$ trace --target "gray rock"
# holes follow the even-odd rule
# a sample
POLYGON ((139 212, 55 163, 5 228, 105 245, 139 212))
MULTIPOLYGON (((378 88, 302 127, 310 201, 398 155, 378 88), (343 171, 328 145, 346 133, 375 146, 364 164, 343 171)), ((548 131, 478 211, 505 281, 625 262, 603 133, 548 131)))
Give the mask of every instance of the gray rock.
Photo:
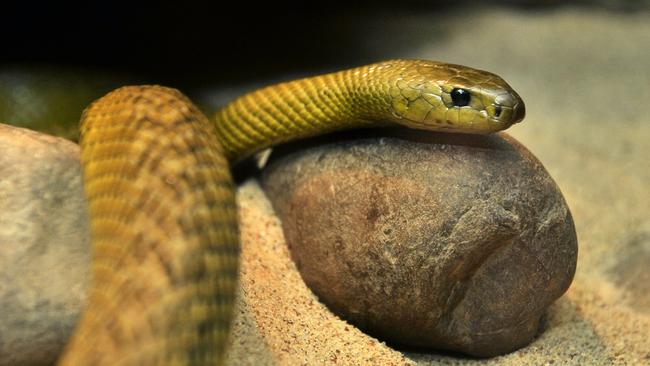
POLYGON ((481 357, 506 353, 528 344, 540 329, 540 321, 547 307, 564 293, 573 279, 577 257, 577 240, 570 212, 557 186, 538 160, 509 135, 473 136, 438 134, 399 129, 338 135, 336 142, 328 143, 329 137, 282 147, 275 150, 263 174, 263 185, 282 221, 287 243, 306 283, 333 311, 369 333, 393 344, 457 351, 481 357))
POLYGON ((83 304, 89 269, 89 231, 78 156, 79 150, 75 144, 60 138, 52 137, 27 130, 0 124, 0 365, 32 365, 53 364, 72 331, 83 304))

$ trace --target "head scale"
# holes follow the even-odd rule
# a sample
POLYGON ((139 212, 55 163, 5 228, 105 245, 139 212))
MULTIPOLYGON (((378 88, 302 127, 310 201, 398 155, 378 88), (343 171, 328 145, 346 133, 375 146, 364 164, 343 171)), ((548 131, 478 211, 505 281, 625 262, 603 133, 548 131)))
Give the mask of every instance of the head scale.
POLYGON ((522 120, 525 115, 525 105, 517 93, 500 77, 491 73, 462 66, 428 61, 418 61, 397 66, 399 70, 391 84, 390 92, 392 113, 398 123, 417 128, 449 132, 477 133, 482 134, 502 130, 522 120))

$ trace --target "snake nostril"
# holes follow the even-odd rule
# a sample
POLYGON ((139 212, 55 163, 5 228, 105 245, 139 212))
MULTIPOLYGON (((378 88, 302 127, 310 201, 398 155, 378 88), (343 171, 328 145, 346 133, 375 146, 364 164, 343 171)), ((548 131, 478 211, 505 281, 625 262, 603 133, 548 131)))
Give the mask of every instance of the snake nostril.
POLYGON ((501 114, 502 110, 502 109, 501 105, 497 104, 495 104, 494 107, 494 114, 495 118, 499 118, 501 114))

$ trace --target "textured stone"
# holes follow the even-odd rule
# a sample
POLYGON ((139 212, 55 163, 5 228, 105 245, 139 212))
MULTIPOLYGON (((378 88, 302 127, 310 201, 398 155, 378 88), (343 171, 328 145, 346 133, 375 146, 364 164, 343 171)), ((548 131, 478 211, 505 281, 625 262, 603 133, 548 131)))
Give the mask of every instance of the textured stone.
POLYGON ((40 365, 53 363, 71 333, 84 301, 89 259, 88 225, 78 157, 78 146, 66 140, 0 124, 0 365, 40 365))
POLYGON ((373 335, 392 343, 457 351, 477 356, 491 356, 508 352, 527 344, 536 334, 545 309, 566 291, 574 275, 577 257, 577 240, 570 212, 558 188, 543 167, 531 153, 506 134, 487 136, 461 136, 402 130, 381 130, 366 138, 356 133, 341 134, 339 142, 327 143, 327 138, 316 139, 309 149, 294 150, 305 142, 275 150, 263 174, 263 185, 283 223, 283 229, 293 257, 306 283, 332 310, 373 335))

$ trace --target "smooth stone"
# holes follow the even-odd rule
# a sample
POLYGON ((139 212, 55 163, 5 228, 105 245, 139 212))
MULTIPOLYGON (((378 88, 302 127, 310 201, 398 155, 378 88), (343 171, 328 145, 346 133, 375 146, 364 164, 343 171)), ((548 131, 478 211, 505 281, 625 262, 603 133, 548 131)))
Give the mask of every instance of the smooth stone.
POLYGON ((349 132, 276 148, 262 174, 263 186, 283 224, 283 230, 293 258, 309 288, 333 311, 370 334, 392 344, 456 351, 475 356, 488 357, 513 351, 529 343, 540 330, 545 309, 567 290, 575 273, 577 257, 577 239, 571 214, 559 189, 542 165, 527 149, 505 133, 487 136, 441 134, 398 129, 367 132, 349 132))
POLYGON ((28 130, 0 124, 0 365, 45 365, 54 363, 73 329, 86 297, 85 293, 89 270, 89 229, 86 212, 86 203, 83 197, 78 146, 66 140, 41 134, 28 130))

